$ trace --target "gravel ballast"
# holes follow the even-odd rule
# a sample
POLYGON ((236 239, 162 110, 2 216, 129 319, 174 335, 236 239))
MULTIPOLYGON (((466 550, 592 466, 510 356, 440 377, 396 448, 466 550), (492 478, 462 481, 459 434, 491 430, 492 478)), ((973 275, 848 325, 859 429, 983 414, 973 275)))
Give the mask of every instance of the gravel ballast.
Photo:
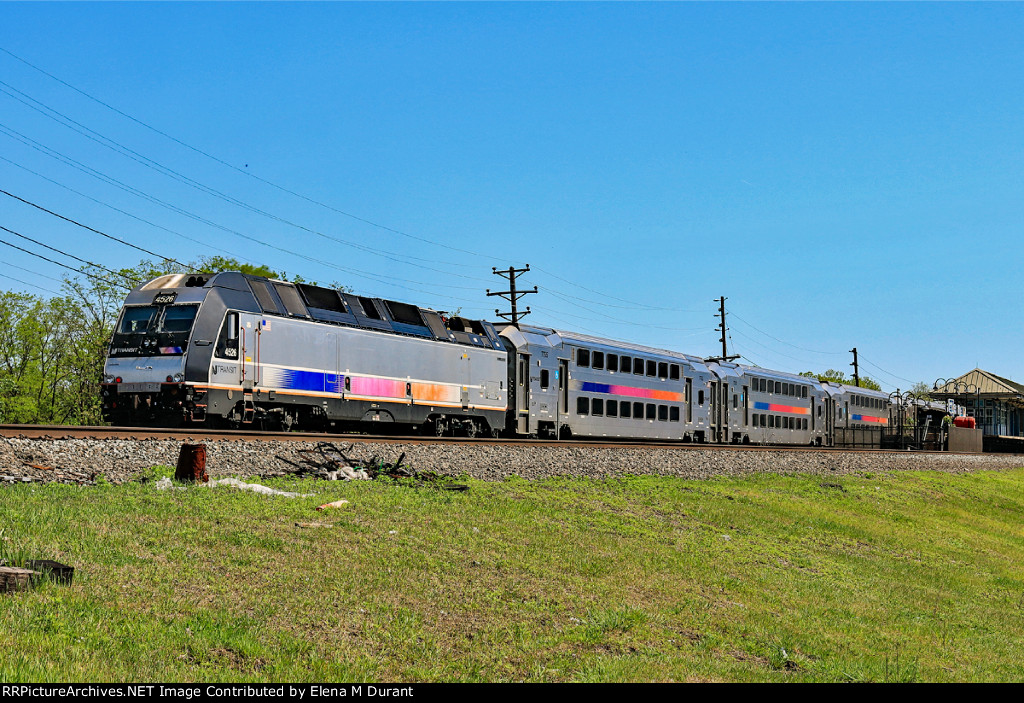
MULTIPOLYGON (((677 448, 479 445, 358 441, 345 453, 349 457, 393 462, 404 452, 405 460, 415 470, 498 481, 514 475, 527 479, 569 476, 599 478, 627 474, 653 474, 695 479, 763 472, 832 475, 871 471, 929 470, 959 473, 972 471, 1010 469, 1024 466, 1024 455, 958 455, 905 452, 865 453, 830 451, 746 451, 723 448, 697 449, 677 448)), ((141 439, 21 438, 0 438, 0 485, 27 481, 81 483, 94 481, 99 474, 112 483, 127 482, 155 465, 176 466, 182 440, 141 439)), ((294 472, 305 457, 300 451, 315 449, 316 442, 221 440, 206 442, 207 470, 211 477, 234 476, 251 478, 277 476, 294 472)), ((331 438, 338 447, 348 447, 346 438, 331 438)))

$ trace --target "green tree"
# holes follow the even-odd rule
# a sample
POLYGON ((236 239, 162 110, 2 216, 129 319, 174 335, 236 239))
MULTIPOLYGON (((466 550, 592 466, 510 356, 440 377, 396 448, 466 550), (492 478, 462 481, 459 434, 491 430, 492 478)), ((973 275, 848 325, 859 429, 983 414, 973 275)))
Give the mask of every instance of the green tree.
MULTIPOLYGON (((822 382, 830 382, 839 383, 851 386, 857 385, 852 378, 848 378, 840 371, 833 369, 829 369, 822 373, 816 373, 809 371, 804 372, 799 375, 810 378, 814 378, 822 382)), ((881 385, 871 378, 861 375, 859 387, 878 391, 882 390, 881 385)))

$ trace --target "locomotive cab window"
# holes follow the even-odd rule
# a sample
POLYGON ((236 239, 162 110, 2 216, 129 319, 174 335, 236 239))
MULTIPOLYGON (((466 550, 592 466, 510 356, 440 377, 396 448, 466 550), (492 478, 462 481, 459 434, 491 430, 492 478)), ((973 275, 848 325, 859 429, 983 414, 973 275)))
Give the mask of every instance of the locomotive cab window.
POLYGON ((198 305, 173 305, 165 308, 159 331, 163 332, 174 333, 187 332, 191 330, 194 321, 198 310, 198 305))
POLYGON ((225 317, 218 340, 216 351, 216 356, 223 358, 238 359, 239 320, 239 316, 237 312, 228 312, 225 317))
POLYGON ((121 334, 143 333, 148 331, 152 320, 157 309, 156 306, 139 306, 135 307, 125 307, 119 331, 121 334))

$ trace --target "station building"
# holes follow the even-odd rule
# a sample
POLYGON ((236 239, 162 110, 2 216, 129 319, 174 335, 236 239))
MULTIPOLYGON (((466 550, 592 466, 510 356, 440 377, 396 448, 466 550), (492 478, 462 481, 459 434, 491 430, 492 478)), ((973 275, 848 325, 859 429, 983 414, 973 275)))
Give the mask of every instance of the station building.
POLYGON ((956 378, 947 380, 930 392, 932 398, 939 401, 951 400, 966 409, 967 415, 974 417, 978 428, 987 436, 1024 437, 1024 384, 1020 384, 990 372, 976 368, 956 378))

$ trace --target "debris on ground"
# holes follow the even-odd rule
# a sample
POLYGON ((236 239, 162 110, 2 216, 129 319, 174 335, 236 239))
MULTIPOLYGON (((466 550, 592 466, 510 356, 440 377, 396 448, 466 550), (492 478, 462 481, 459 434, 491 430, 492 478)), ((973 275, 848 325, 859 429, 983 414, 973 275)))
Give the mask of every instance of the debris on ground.
POLYGON ((296 527, 305 528, 332 528, 335 526, 331 523, 311 522, 296 522, 295 525, 296 527))
POLYGON ((7 592, 25 591, 32 587, 38 582, 42 575, 40 572, 29 569, 3 566, 0 569, 0 593, 7 592))
POLYGON ((385 478, 410 481, 418 487, 428 483, 433 484, 442 489, 462 491, 468 490, 468 486, 450 483, 450 477, 431 471, 416 471, 408 464, 404 463, 405 453, 400 454, 397 460, 393 462, 384 461, 376 455, 363 459, 351 457, 345 454, 355 445, 340 448, 332 442, 318 442, 314 449, 297 450, 302 457, 300 464, 278 455, 278 459, 294 468, 293 473, 298 477, 308 476, 333 481, 370 480, 385 478))
POLYGON ((29 569, 39 572, 45 577, 58 584, 71 586, 75 569, 71 566, 53 560, 45 559, 39 560, 28 560, 24 565, 29 569))
POLYGON ((319 512, 327 508, 339 508, 349 504, 349 500, 341 499, 336 501, 320 505, 316 508, 319 512))
POLYGON ((254 484, 246 483, 234 478, 226 478, 224 479, 210 481, 207 485, 212 486, 228 486, 242 490, 246 490, 266 495, 277 495, 294 498, 297 497, 310 497, 315 494, 300 494, 295 492, 283 491, 271 488, 258 484, 254 484))

